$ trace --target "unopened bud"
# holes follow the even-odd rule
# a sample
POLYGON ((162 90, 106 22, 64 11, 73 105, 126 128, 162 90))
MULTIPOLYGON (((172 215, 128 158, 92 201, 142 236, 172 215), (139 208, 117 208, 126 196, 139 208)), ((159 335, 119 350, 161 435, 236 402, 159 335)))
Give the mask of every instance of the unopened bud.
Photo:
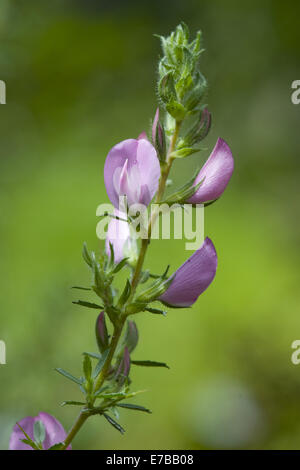
POLYGON ((108 348, 109 342, 109 337, 107 329, 105 317, 105 313, 101 312, 98 317, 96 321, 96 328, 95 328, 97 344, 100 351, 102 353, 108 348))
POLYGON ((154 146, 156 150, 160 161, 164 163, 166 156, 166 143, 165 132, 164 128, 159 121, 159 108, 157 108, 154 119, 152 129, 152 141, 154 146))
POLYGON ((211 114, 208 110, 207 108, 204 108, 200 114, 200 118, 196 123, 190 130, 187 135, 185 139, 188 143, 188 145, 193 145, 199 142, 205 138, 209 132, 209 131, 211 127, 211 114))
POLYGON ((136 347, 137 346, 139 337, 137 327, 134 321, 128 321, 127 326, 127 328, 124 340, 125 344, 128 349, 129 353, 131 353, 136 347))

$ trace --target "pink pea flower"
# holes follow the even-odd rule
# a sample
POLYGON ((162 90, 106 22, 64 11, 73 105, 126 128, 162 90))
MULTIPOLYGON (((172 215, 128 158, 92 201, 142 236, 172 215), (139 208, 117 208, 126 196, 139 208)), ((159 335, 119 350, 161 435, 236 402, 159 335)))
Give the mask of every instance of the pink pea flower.
POLYGON ((118 210, 119 206, 119 196, 127 195, 127 202, 130 207, 132 204, 139 203, 148 206, 156 192, 158 188, 160 173, 160 166, 155 149, 149 141, 144 138, 138 139, 130 139, 122 141, 113 147, 109 152, 106 159, 104 167, 104 180, 107 193, 111 202, 118 210))
POLYGON ((207 237, 201 247, 181 266, 178 269, 175 273, 175 277, 170 286, 163 295, 160 296, 158 300, 172 307, 190 307, 208 287, 215 277, 217 266, 217 256, 215 248, 212 241, 207 237))
MULTIPOLYGON (((28 416, 19 421, 19 424, 33 441, 34 439, 34 422, 41 421, 44 426, 45 430, 45 438, 42 444, 44 450, 48 449, 54 445, 60 443, 64 441, 66 437, 66 433, 63 427, 59 421, 55 418, 49 414, 44 412, 41 412, 35 417, 28 416)), ((34 450, 30 446, 21 441, 21 440, 26 438, 24 434, 17 424, 16 424, 13 429, 12 433, 10 437, 9 446, 9 450, 34 450)), ((71 445, 66 449, 71 450, 71 445)))
POLYGON ((218 138, 217 142, 210 156, 198 174, 194 182, 194 185, 198 184, 201 180, 205 179, 194 195, 189 198, 187 203, 198 204, 214 200, 221 196, 228 184, 233 172, 234 166, 234 160, 230 149, 226 142, 222 139, 218 138))

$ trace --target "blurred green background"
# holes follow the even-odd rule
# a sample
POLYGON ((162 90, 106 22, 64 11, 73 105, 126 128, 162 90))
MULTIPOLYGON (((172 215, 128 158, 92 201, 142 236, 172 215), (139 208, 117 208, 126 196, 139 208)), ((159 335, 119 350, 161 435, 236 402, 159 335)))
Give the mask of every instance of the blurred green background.
MULTIPOLYGON (((123 437, 99 417, 91 419, 74 442, 74 448, 99 449, 193 449, 237 448, 300 449, 300 367, 291 363, 291 342, 300 338, 299 240, 299 107, 291 103, 291 82, 299 78, 300 4, 295 1, 197 1, 53 0, 49 2, 34 0, 0 0, 0 78, 7 83, 7 104, 0 106, 1 292, 0 337, 7 345, 7 365, 0 366, 0 447, 6 449, 11 428, 18 419, 44 411, 54 414, 69 429, 78 410, 61 408, 59 403, 67 399, 80 399, 77 389, 52 370, 60 366, 80 375, 82 350, 95 350, 94 323, 97 312, 72 305, 78 294, 70 290, 71 284, 87 285, 89 274, 81 258, 82 242, 86 240, 89 247, 99 251, 101 243, 96 237, 96 207, 107 200, 103 180, 103 165, 108 150, 116 143, 148 129, 156 107, 155 87, 157 62, 160 52, 159 42, 152 34, 167 34, 183 19, 194 34, 199 28, 203 30, 205 52, 202 57, 202 70, 210 85, 208 101, 213 117, 213 129, 205 143, 208 150, 178 163, 172 176, 176 182, 183 183, 209 154, 219 135, 231 145, 236 164, 233 178, 221 200, 205 211, 206 234, 212 238, 218 251, 219 267, 215 281, 191 310, 170 310, 166 318, 145 313, 136 318, 141 339, 133 358, 166 361, 171 370, 135 368, 132 372, 133 389, 148 389, 137 402, 154 410, 151 416, 122 410, 120 423, 128 430, 123 437)), ((146 265, 160 273, 169 261, 174 270, 192 253, 184 251, 184 241, 155 241, 146 265)))

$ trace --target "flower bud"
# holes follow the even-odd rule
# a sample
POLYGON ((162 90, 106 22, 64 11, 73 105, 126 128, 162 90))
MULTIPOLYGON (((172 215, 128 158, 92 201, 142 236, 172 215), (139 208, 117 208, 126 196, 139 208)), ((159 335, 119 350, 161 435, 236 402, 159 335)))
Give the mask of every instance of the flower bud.
POLYGON ((138 337, 139 339, 137 327, 134 321, 128 321, 127 326, 127 328, 124 340, 125 344, 128 349, 129 353, 131 353, 136 347, 138 343, 138 337))
POLYGON ((96 321, 96 326, 95 330, 96 334, 96 338, 99 350, 102 354, 108 347, 109 343, 109 337, 107 329, 105 317, 105 313, 101 312, 98 317, 96 321))
POLYGON ((193 145, 204 139, 207 135, 211 127, 211 114, 206 107, 201 112, 199 120, 196 123, 190 130, 187 135, 185 139, 186 142, 188 142, 188 145, 193 145))
POLYGON ((156 150, 160 161, 164 163, 166 156, 166 143, 165 132, 164 128, 159 121, 159 108, 157 108, 153 122, 152 131, 152 141, 154 146, 156 150))

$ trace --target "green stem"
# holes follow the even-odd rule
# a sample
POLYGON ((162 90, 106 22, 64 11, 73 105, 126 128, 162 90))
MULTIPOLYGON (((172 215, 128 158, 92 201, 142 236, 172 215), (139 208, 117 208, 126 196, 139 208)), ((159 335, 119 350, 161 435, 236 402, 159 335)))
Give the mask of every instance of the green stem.
POLYGON ((89 414, 82 412, 81 412, 78 417, 68 434, 64 442, 64 444, 61 450, 65 450, 70 444, 85 422, 89 416, 89 414))
MULTIPOLYGON (((169 175, 173 161, 171 155, 175 148, 179 133, 181 122, 176 122, 175 130, 170 142, 168 153, 165 164, 162 167, 160 180, 158 189, 155 201, 158 205, 161 201, 165 190, 167 179, 169 175)), ((148 230, 147 238, 142 240, 141 248, 135 270, 132 280, 131 287, 131 299, 134 294, 139 281, 147 250, 150 240, 153 226, 156 220, 158 213, 157 209, 152 215, 149 223, 148 230)))
MULTIPOLYGON (((108 356, 100 373, 94 387, 94 392, 98 391, 104 383, 116 350, 126 319, 126 315, 123 315, 120 319, 119 323, 115 325, 108 356)), ((173 161, 171 155, 175 148, 179 133, 181 122, 176 122, 175 130, 170 142, 170 144, 166 161, 162 167, 160 180, 155 202, 158 204, 162 199, 165 189, 167 180, 173 161)), ((142 240, 142 244, 135 270, 133 276, 131 286, 131 293, 130 297, 132 298, 137 287, 151 236, 152 228, 156 220, 158 213, 157 209, 152 215, 148 228, 148 238, 142 240)), ((88 412, 81 411, 76 421, 66 437, 62 450, 67 448, 90 415, 88 412)))

